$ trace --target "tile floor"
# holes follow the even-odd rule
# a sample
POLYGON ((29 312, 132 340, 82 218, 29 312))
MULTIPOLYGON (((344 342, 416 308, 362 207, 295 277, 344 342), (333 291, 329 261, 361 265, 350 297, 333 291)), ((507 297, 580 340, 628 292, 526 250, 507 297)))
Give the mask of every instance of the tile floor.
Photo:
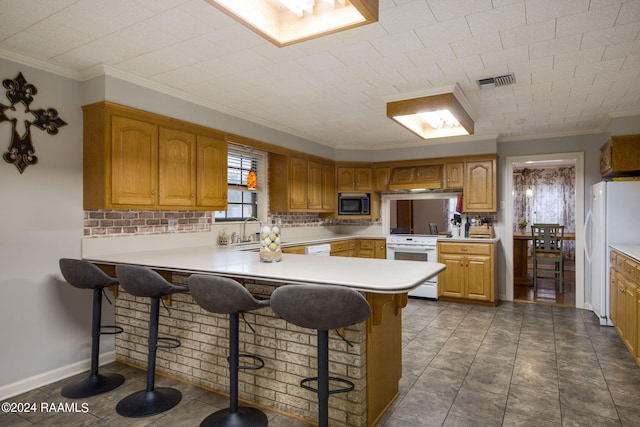
MULTIPOLYGON (((592 312, 570 308, 522 303, 503 303, 493 308, 410 299, 403 313, 404 376, 401 382, 401 395, 378 427, 478 426, 640 426, 640 369, 612 328, 599 326, 592 312)), ((157 386, 175 386, 183 392, 183 400, 177 407, 163 414, 143 419, 126 419, 118 416, 113 409, 118 400, 131 392, 144 388, 145 374, 141 371, 115 363, 102 369, 124 373, 127 378, 125 385, 107 394, 83 400, 89 407, 88 413, 36 413, 19 415, 0 413, 0 426, 196 426, 210 413, 227 405, 227 398, 192 386, 161 377, 157 381, 157 386)), ((59 393, 61 386, 73 379, 67 379, 9 399, 13 402, 68 402, 59 393)), ((309 425, 268 411, 269 426, 277 427, 309 425)))

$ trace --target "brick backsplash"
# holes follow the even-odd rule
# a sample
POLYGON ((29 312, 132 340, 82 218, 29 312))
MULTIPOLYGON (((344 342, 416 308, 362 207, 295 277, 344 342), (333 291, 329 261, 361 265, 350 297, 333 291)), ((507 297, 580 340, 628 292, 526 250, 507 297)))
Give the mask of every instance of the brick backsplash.
MULTIPOLYGON (((84 211, 84 237, 108 237, 130 235, 153 234, 164 234, 206 232, 211 231, 213 216, 211 211, 169 211, 98 210, 94 211, 84 211), (169 231, 168 219, 178 219, 176 231, 169 231)), ((270 223, 278 223, 288 227, 319 227, 341 225, 379 225, 381 220, 322 218, 318 213, 298 213, 272 212, 266 220, 270 223)))
POLYGON ((99 210, 95 211, 84 211, 84 237, 101 237, 118 235, 161 234, 211 231, 212 212, 206 211, 166 211, 99 210), (169 231, 169 219, 178 219, 177 231, 169 231))

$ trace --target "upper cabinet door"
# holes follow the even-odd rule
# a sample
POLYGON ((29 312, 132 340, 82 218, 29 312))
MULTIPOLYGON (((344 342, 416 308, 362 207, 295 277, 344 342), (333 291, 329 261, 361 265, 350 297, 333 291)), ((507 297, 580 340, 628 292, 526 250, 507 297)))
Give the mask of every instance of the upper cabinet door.
POLYGON ((323 195, 322 180, 323 175, 322 172, 322 164, 311 161, 307 161, 307 165, 308 199, 307 208, 310 210, 322 210, 322 199, 323 195))
POLYGON ((373 177, 372 168, 346 167, 338 167, 338 191, 344 192, 353 191, 371 191, 373 188, 373 177))
POLYGON ((197 135, 197 157, 196 189, 196 205, 199 207, 207 207, 213 210, 226 210, 227 206, 227 142, 209 136, 197 135))
POLYGON ((195 205, 196 197, 196 134, 162 127, 161 127, 159 131, 159 205, 189 207, 195 205))
POLYGON ((496 176, 495 172, 496 164, 496 160, 479 160, 477 161, 470 161, 466 163, 464 194, 465 202, 465 212, 496 212, 496 176))
POLYGON ((445 188, 454 189, 463 188, 464 184, 463 178, 464 176, 464 162, 456 162, 452 163, 447 163, 445 166, 445 188))
POLYGON ((336 184, 335 171, 335 167, 332 165, 322 164, 322 209, 326 211, 334 211, 336 207, 337 199, 336 184))
POLYGON ((290 186, 290 209, 301 209, 306 210, 308 203, 308 181, 307 160, 294 157, 291 157, 290 162, 290 176, 291 180, 289 184, 290 186))
POLYGON ((356 187, 356 183, 355 168, 345 167, 338 167, 337 172, 338 187, 338 191, 354 191, 356 187))
POLYGON ((158 172, 157 127, 151 123, 113 115, 111 133, 112 139, 112 189, 111 193, 113 205, 129 205, 152 206, 157 205, 158 195, 158 172))
POLYGON ((372 168, 355 168, 356 184, 356 190, 361 191, 369 191, 373 190, 373 177, 372 168))

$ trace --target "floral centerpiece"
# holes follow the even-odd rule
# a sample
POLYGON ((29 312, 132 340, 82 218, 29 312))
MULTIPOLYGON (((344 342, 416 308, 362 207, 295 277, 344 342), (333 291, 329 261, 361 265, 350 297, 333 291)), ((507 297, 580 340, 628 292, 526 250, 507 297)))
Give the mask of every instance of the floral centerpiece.
POLYGON ((528 224, 527 221, 523 221, 525 220, 518 222, 518 227, 521 232, 524 232, 528 224))

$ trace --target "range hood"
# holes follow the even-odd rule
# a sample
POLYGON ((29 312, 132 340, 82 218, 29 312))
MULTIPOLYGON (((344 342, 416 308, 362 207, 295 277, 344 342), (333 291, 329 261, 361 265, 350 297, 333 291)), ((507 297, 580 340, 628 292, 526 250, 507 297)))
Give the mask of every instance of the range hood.
POLYGON ((442 165, 426 165, 424 166, 409 166, 397 167, 392 170, 388 186, 388 190, 418 190, 439 189, 443 189, 443 169, 442 165))

